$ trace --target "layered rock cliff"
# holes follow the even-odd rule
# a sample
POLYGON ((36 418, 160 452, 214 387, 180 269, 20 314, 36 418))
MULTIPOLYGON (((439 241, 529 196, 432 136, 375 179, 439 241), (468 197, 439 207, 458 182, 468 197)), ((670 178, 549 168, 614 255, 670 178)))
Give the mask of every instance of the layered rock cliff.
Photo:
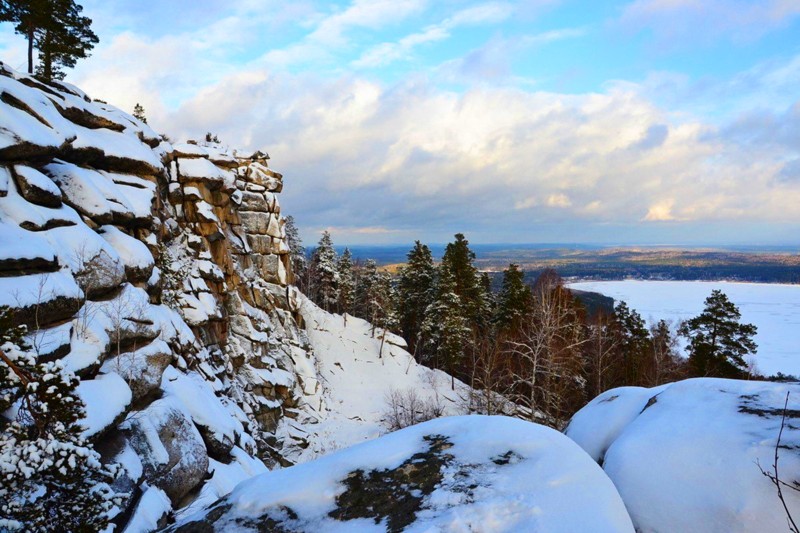
POLYGON ((82 379, 79 391, 87 406, 86 433, 107 460, 121 462, 127 470, 121 486, 133 495, 130 506, 116 520, 124 525, 142 499, 150 501, 149 509, 179 509, 204 490, 210 498, 222 495, 237 481, 277 464, 290 464, 308 444, 306 427, 317 421, 320 391, 311 350, 298 310, 301 296, 290 285, 292 274, 277 195, 282 190, 282 176, 269 168, 266 153, 242 154, 217 143, 171 144, 141 121, 64 83, 43 83, 0 64, 0 306, 10 307, 14 323, 28 325, 30 345, 40 359, 60 359, 82 379))

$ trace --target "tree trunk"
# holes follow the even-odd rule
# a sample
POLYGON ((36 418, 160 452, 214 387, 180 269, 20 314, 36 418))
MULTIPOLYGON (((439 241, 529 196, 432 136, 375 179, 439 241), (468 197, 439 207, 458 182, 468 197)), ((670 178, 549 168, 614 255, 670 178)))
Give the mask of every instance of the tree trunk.
POLYGON ((33 54, 34 34, 34 30, 33 26, 29 23, 27 32, 28 46, 27 56, 28 62, 28 74, 33 74, 33 54))

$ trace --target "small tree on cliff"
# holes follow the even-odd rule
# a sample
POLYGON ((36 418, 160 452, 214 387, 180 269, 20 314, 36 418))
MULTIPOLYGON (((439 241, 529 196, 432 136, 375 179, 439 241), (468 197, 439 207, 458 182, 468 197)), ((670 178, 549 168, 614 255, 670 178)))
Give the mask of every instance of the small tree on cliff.
POLYGON ((738 309, 721 290, 715 290, 705 301, 705 308, 701 314, 683 324, 679 333, 689 339, 688 349, 690 372, 695 376, 730 377, 744 377, 747 367, 745 356, 756 351, 757 346, 753 339, 757 331, 756 325, 740 323, 741 314, 738 309))
POLYGON ((142 122, 146 124, 147 122, 145 111, 143 107, 140 103, 136 103, 133 110, 133 117, 142 122))
POLYGON ((60 362, 39 362, 24 348, 21 328, 12 328, 6 310, 0 309, 0 413, 0 462, 0 530, 42 532, 54 531, 97 532, 108 528, 110 511, 116 506, 121 506, 124 495, 114 493, 110 485, 119 471, 119 465, 102 465, 98 454, 84 440, 79 422, 85 417, 84 404, 75 391, 79 381, 75 375, 64 370, 60 362))

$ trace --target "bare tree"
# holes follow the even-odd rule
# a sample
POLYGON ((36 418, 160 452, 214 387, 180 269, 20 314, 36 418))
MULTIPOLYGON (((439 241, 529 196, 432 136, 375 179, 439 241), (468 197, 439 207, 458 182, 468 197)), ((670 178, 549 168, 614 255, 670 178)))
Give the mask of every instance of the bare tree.
POLYGON ((557 427, 570 411, 576 392, 582 392, 586 382, 582 374, 581 347, 588 341, 571 295, 560 282, 554 284, 548 283, 535 288, 531 313, 522 327, 519 338, 509 342, 513 360, 513 400, 522 407, 530 420, 543 418, 546 423, 557 427))
POLYGON ((598 395, 611 387, 613 382, 613 374, 616 367, 619 344, 619 337, 613 333, 613 318, 605 313, 598 313, 589 325, 589 336, 585 349, 588 366, 588 376, 593 395, 598 395))
POLYGON ((793 533, 800 533, 800 531, 788 507, 783 491, 784 487, 800 493, 800 483, 793 481, 791 485, 780 479, 779 470, 779 451, 783 432, 786 426, 786 420, 788 412, 788 404, 790 392, 787 392, 782 414, 781 423, 774 451, 772 471, 768 471, 763 468, 758 461, 756 463, 762 474, 768 478, 776 486, 778 497, 786 514, 789 530, 793 533))
POLYGON ((388 391, 385 398, 386 408, 383 417, 384 424, 391 432, 400 429, 442 416, 445 410, 441 403, 439 395, 435 394, 432 398, 426 400, 419 397, 414 389, 409 388, 404 390, 394 389, 388 391))
POLYGON ((491 415, 510 412, 508 396, 511 391, 512 375, 509 363, 509 355, 503 338, 491 338, 487 336, 473 342, 475 349, 470 351, 469 378, 470 387, 466 395, 465 407, 467 412, 491 415))

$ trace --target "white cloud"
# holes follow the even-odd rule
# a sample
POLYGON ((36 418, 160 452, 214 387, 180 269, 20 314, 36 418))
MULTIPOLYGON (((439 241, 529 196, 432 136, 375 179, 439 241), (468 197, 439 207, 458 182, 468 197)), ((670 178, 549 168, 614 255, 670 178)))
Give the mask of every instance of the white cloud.
MULTIPOLYGON (((440 90, 429 84, 417 82, 387 87, 355 77, 273 76, 263 73, 232 77, 223 84, 203 92, 168 119, 184 133, 199 135, 210 128, 232 143, 268 149, 276 168, 287 176, 284 196, 287 208, 305 227, 334 227, 393 228, 409 236, 474 228, 534 236, 541 228, 568 220, 580 220, 583 226, 611 223, 633 227, 643 222, 661 221, 736 224, 790 222, 800 217, 800 185, 785 178, 786 147, 760 152, 761 158, 747 152, 732 133, 694 120, 673 118, 637 93, 633 84, 624 90, 616 86, 603 93, 570 95, 490 87, 475 88, 463 94, 440 90)), ((773 119, 789 124, 794 114, 773 119)))
POLYGON ((548 196, 546 204, 550 207, 560 208, 564 208, 571 207, 572 203, 568 196, 562 193, 556 193, 548 196))
POLYGON ((676 220, 672 213, 672 209, 675 203, 673 199, 667 199, 658 202, 650 207, 643 220, 648 221, 672 221, 676 220))

